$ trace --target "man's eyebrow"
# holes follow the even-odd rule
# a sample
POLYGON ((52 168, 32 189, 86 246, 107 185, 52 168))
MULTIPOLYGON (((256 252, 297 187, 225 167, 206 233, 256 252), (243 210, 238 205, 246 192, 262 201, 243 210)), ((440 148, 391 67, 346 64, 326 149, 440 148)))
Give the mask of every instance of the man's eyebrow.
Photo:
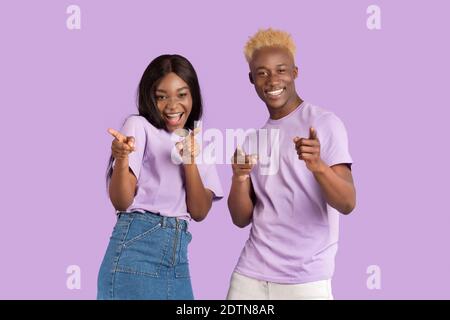
MULTIPOLYGON (((283 63, 276 65, 276 67, 286 67, 287 65, 286 63, 283 63)), ((269 68, 262 66, 258 67, 257 66, 256 70, 265 69, 265 70, 268 69, 269 69, 269 68)))

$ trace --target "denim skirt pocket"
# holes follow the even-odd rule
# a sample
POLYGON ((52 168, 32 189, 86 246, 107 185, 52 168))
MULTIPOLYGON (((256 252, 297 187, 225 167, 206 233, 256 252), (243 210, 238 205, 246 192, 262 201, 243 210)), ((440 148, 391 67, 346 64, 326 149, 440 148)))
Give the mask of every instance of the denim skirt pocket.
POLYGON ((136 274, 140 274, 154 277, 158 277, 169 246, 169 236, 163 228, 159 219, 146 219, 136 215, 132 220, 128 227, 127 233, 121 245, 121 250, 116 269, 115 271, 136 274))

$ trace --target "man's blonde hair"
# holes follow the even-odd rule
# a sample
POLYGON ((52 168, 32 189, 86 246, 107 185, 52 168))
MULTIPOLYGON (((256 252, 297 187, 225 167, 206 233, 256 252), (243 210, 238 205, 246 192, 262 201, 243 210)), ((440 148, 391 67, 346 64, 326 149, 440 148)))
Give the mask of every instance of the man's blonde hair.
POLYGON ((248 40, 244 48, 244 52, 247 62, 250 62, 252 58, 255 51, 261 48, 266 47, 282 47, 287 49, 291 53, 293 57, 295 56, 296 48, 295 44, 290 34, 284 31, 283 31, 270 28, 266 29, 261 29, 248 40))

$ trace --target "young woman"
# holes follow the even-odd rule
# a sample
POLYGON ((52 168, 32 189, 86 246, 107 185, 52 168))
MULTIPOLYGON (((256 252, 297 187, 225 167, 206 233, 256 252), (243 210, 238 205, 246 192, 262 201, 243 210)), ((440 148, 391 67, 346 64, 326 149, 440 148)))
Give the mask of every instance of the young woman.
POLYGON ((117 222, 115 226, 98 275, 98 299, 193 299, 188 260, 188 245, 192 237, 188 230, 189 220, 201 221, 206 217, 213 201, 223 196, 215 166, 198 164, 199 146, 195 140, 194 123, 200 120, 202 113, 202 102, 197 75, 191 63, 184 57, 177 55, 162 55, 153 60, 146 69, 139 84, 138 95, 138 105, 139 115, 129 116, 120 132, 112 129, 107 130, 113 136, 112 153, 108 169, 108 179, 110 200, 117 211, 117 222), (180 132, 189 133, 179 138, 180 132))

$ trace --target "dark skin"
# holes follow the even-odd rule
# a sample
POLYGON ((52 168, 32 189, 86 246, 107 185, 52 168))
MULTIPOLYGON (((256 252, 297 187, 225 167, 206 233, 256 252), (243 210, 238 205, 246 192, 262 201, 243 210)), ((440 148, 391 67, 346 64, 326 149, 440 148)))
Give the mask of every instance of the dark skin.
MULTIPOLYGON (((286 116, 296 109, 303 101, 296 92, 295 85, 295 80, 298 76, 298 69, 295 65, 294 58, 286 48, 276 47, 264 47, 255 51, 249 64, 250 69, 249 78, 261 100, 266 104, 271 119, 280 119, 286 116)), ((338 164, 330 167, 320 158, 320 142, 314 128, 310 128, 310 132, 307 138, 293 137, 293 146, 296 150, 300 161, 304 161, 306 166, 312 173, 320 186, 327 203, 343 214, 348 214, 352 212, 356 203, 356 193, 350 168, 347 164, 338 164)), ((249 175, 254 166, 249 155, 241 155, 246 159, 245 163, 233 163, 232 167, 233 171, 232 184, 228 201, 228 205, 234 224, 240 227, 244 227, 251 223, 255 199, 249 175)))
MULTIPOLYGON (((128 155, 135 150, 135 137, 127 137, 112 128, 107 131, 115 138, 112 143, 111 147, 113 156, 116 160, 110 183, 109 192, 112 203, 116 210, 123 211, 127 209, 131 204, 134 198, 136 190, 137 179, 129 168, 128 155)), ((211 190, 205 188, 201 179, 195 160, 195 156, 199 154, 199 146, 195 141, 194 136, 199 130, 195 130, 176 146, 183 159, 183 166, 185 177, 186 199, 187 208, 192 218, 196 221, 201 221, 206 217, 212 205, 213 194, 211 190)), ((157 101, 157 105, 162 117, 166 123, 166 131, 171 132, 183 128, 192 109, 192 99, 189 88, 185 82, 174 73, 169 73, 161 80, 156 89, 155 95, 157 101), (172 121, 171 116, 180 114, 176 117, 172 121)))

